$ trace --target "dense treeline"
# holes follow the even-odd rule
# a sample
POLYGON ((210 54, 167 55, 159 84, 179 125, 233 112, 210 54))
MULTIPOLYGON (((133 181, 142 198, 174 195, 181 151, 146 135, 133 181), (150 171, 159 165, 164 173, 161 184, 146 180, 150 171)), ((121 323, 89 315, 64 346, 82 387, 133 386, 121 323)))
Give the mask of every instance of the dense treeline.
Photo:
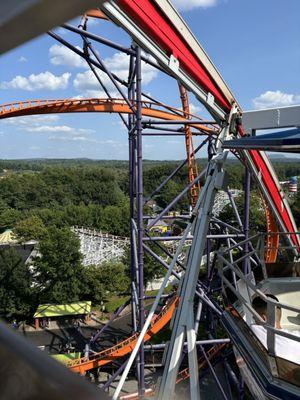
MULTIPOLYGON (((122 263, 114 263, 83 268, 79 248, 79 241, 69 229, 73 225, 89 227, 122 236, 129 236, 128 162, 124 161, 95 161, 83 160, 24 160, 0 161, 0 178, 0 228, 13 228, 15 233, 24 240, 35 239, 39 240, 40 257, 33 261, 34 269, 24 265, 18 254, 13 249, 0 251, 0 313, 8 318, 29 316, 38 302, 63 302, 90 299, 95 305, 106 299, 111 293, 120 294, 129 289, 129 261, 127 252, 122 263)), ((161 162, 147 160, 144 164, 144 194, 146 198, 174 170, 179 161, 161 162)), ((158 206, 164 207, 187 185, 187 170, 185 166, 155 197, 158 206)), ((238 161, 230 160, 226 168, 231 188, 243 188, 243 168, 238 161)), ((264 230, 264 217, 257 194, 251 197, 251 230, 264 230)), ((299 163, 275 161, 274 165, 280 180, 286 180, 291 176, 300 174, 299 163)), ((145 280, 149 281, 163 273, 160 265, 147 256, 145 260, 145 280)), ((297 225, 300 226, 300 195, 291 201, 297 225)), ((189 203, 186 195, 177 205, 177 209, 187 210, 189 203)), ((223 218, 229 222, 233 217, 231 210, 227 207, 223 212, 223 218)), ((205 160, 198 160, 198 171, 205 169, 205 160)), ((238 198, 237 204, 243 216, 243 200, 238 198)))
POLYGON ((76 225, 89 226, 119 235, 126 235, 128 231, 128 199, 121 184, 126 180, 117 171, 104 168, 88 167, 84 168, 76 167, 49 167, 39 172, 8 173, 0 182, 0 226, 14 227, 24 221, 31 222, 33 217, 39 218, 45 226, 55 225, 59 227, 76 225))
MULTIPOLYGON (((16 227, 21 224, 20 229, 25 230, 22 221, 33 222, 33 218, 37 218, 46 226, 54 225, 59 227, 76 225, 93 227, 114 234, 123 236, 128 234, 129 201, 128 196, 128 166, 126 161, 95 161, 81 159, 77 160, 0 160, 0 166, 6 169, 0 181, 0 226, 16 227)), ((173 161, 166 162, 146 161, 144 168, 144 193, 146 198, 172 172, 179 162, 173 161)), ((164 207, 187 185, 187 170, 185 166, 154 198, 160 207, 164 207)), ((243 189, 243 168, 237 160, 230 160, 226 168, 228 175, 230 188, 243 189)), ((275 161, 274 165, 280 179, 285 180, 291 176, 300 174, 300 167, 298 163, 275 161)), ((186 210, 189 204, 187 195, 181 199, 176 208, 186 210)), ((197 160, 199 172, 205 168, 205 160, 197 160)))

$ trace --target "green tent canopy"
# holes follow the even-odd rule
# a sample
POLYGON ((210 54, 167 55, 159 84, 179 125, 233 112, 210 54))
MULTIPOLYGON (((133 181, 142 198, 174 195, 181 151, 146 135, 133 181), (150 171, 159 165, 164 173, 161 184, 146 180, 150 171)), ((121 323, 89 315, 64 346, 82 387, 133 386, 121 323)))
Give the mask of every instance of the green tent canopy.
POLYGON ((81 353, 79 352, 74 352, 76 353, 63 354, 59 354, 51 355, 52 358, 59 362, 63 364, 67 364, 68 362, 73 360, 78 359, 81 357, 81 353))
POLYGON ((54 317, 58 317, 72 315, 80 315, 89 314, 91 311, 91 301, 84 301, 80 302, 58 305, 56 304, 45 304, 39 305, 33 317, 35 318, 54 317))

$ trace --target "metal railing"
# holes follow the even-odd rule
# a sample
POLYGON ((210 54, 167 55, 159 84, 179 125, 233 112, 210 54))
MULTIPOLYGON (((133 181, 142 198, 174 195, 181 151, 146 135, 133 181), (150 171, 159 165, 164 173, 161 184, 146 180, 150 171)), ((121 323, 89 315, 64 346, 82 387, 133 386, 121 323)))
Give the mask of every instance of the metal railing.
MULTIPOLYGON (((267 341, 267 350, 270 356, 275 356, 275 335, 288 338, 296 342, 300 342, 300 337, 293 334, 276 328, 275 324, 276 320, 275 314, 277 308, 293 312, 300 314, 300 307, 293 306, 273 299, 269 297, 252 282, 253 276, 251 273, 251 268, 246 271, 241 268, 242 261, 247 260, 250 266, 254 266, 250 258, 255 254, 261 259, 261 264, 264 278, 267 278, 267 272, 263 257, 265 251, 264 240, 267 234, 259 233, 250 238, 231 246, 231 247, 222 249, 218 252, 219 268, 219 276, 221 277, 223 290, 228 289, 235 297, 239 304, 245 307, 255 321, 266 329, 267 341), (266 321, 256 312, 251 303, 251 298, 257 296, 266 302, 267 306, 267 319, 266 321), (248 242, 253 242, 254 239, 257 239, 257 244, 255 248, 248 253, 241 256, 234 260, 233 254, 234 250, 238 250, 238 256, 241 251, 240 249, 248 242), (250 302, 241 294, 238 285, 238 279, 245 284, 250 302), (232 282, 229 277, 224 274, 230 270, 232 277, 232 282), (253 293, 252 297, 250 294, 250 289, 253 293)), ((285 235, 295 235, 300 232, 274 232, 274 234, 285 235)), ((297 248, 297 246, 288 245, 280 246, 280 250, 284 249, 288 249, 292 250, 297 248)))

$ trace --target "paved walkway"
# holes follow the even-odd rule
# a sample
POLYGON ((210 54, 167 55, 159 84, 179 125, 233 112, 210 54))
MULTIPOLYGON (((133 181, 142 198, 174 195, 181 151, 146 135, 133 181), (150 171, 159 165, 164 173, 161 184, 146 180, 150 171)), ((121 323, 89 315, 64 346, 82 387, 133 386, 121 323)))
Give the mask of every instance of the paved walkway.
MULTIPOLYGON (((103 325, 98 322, 94 325, 84 325, 78 329, 72 326, 55 324, 55 329, 42 329, 36 330, 32 329, 30 330, 21 328, 17 331, 36 346, 45 346, 45 351, 51 354, 55 354, 59 352, 60 346, 65 344, 67 341, 71 342, 75 351, 83 351, 85 344, 89 342, 91 335, 95 333, 97 329, 101 329, 103 325)), ((129 336, 131 331, 131 315, 127 314, 115 320, 110 327, 107 328, 105 332, 101 335, 101 339, 94 350, 100 350, 104 348, 109 347, 121 340, 129 336)))

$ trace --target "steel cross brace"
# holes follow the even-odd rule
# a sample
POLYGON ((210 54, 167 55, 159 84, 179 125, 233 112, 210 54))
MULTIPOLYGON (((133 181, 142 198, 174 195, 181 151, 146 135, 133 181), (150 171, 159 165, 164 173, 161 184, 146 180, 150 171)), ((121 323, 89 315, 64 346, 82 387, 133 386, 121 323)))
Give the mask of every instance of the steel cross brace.
MULTIPOLYGON (((217 191, 223 188, 225 174, 223 170, 223 166, 227 157, 228 152, 223 152, 220 144, 217 155, 212 158, 208 166, 208 172, 205 186, 201 189, 205 191, 198 199, 198 203, 195 208, 199 210, 196 216, 195 228, 193 234, 194 238, 188 256, 186 270, 181 282, 180 291, 179 295, 180 299, 173 326, 171 340, 168 349, 165 366, 159 390, 158 397, 159 400, 168 400, 174 397, 175 386, 185 339, 187 339, 188 347, 188 358, 190 374, 190 393, 191 399, 199 399, 200 397, 197 355, 196 347, 195 343, 196 339, 196 333, 194 327, 194 314, 193 307, 196 288, 200 267, 202 257, 204 253, 206 244, 206 240, 212 209, 217 191)), ((222 129, 219 140, 221 144, 223 138, 228 134, 228 125, 222 129)))

